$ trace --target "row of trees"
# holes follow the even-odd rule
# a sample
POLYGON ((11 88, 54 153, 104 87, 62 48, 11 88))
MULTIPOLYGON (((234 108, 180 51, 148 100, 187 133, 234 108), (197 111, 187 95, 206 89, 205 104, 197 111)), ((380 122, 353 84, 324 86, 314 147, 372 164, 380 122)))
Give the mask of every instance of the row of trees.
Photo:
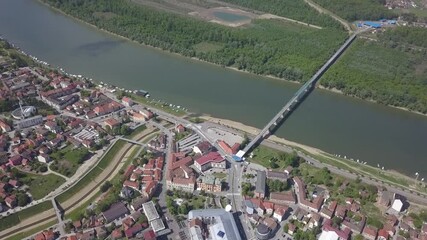
MULTIPOLYGON (((303 82, 313 74, 341 43, 347 34, 343 31, 333 28, 318 30, 303 26, 287 23, 281 21, 259 20, 254 21, 254 26, 243 29, 226 27, 215 24, 152 9, 122 0, 106 0, 92 1, 70 0, 43 0, 46 2, 76 17, 80 18, 101 28, 129 38, 138 42, 153 46, 190 57, 195 57, 224 66, 231 66, 258 74, 272 75, 290 80, 303 82), (210 43, 219 47, 209 51, 199 51, 196 46, 201 43, 210 43)), ((313 17, 320 15, 313 10, 313 14, 299 13, 304 16, 313 17)), ((298 5, 305 5, 302 0, 298 0, 298 5)))

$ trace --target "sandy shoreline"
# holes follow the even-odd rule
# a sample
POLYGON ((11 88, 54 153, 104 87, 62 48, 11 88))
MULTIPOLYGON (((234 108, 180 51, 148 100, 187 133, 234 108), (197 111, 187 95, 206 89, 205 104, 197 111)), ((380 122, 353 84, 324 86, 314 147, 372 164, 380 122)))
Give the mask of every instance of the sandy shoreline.
MULTIPOLYGON (((213 123, 221 124, 240 131, 255 135, 259 133, 261 130, 257 128, 243 124, 242 123, 226 119, 217 118, 207 115, 203 115, 199 117, 213 123)), ((282 138, 278 137, 275 135, 271 135, 268 139, 275 142, 283 144, 290 147, 302 149, 315 156, 318 155, 322 155, 326 157, 332 156, 332 154, 326 152, 320 149, 295 142, 282 138)), ((408 176, 397 171, 398 170, 390 169, 383 171, 393 176, 406 179, 408 181, 413 181, 413 179, 408 176)), ((376 168, 373 166, 369 165, 369 167, 376 168)))
MULTIPOLYGON (((262 75, 253 73, 246 70, 239 69, 235 67, 224 66, 210 62, 194 57, 188 57, 181 55, 183 54, 176 53, 156 47, 151 46, 128 38, 123 36, 109 31, 98 27, 95 25, 84 21, 78 18, 68 14, 59 9, 52 6, 40 0, 37 1, 39 2, 53 10, 54 10, 60 13, 77 21, 92 27, 97 30, 117 37, 128 41, 134 43, 155 49, 164 52, 182 57, 191 59, 197 61, 206 63, 236 71, 244 73, 252 74, 258 76, 287 82, 297 84, 302 84, 297 81, 293 81, 271 75, 262 75)), ((318 83, 316 86, 317 88, 321 89, 342 95, 351 97, 378 104, 377 102, 373 100, 363 99, 356 96, 348 95, 345 94, 341 91, 337 89, 333 88, 327 88, 322 85, 318 83)), ((386 106, 416 114, 424 116, 427 116, 427 112, 426 114, 408 109, 409 108, 395 106, 391 105, 386 105, 386 106)))

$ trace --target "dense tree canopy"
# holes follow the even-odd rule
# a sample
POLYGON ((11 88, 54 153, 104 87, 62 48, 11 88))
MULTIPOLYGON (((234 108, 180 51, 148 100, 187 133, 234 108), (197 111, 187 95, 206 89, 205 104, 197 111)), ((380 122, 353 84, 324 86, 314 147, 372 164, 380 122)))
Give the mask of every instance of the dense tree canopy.
POLYGON ((341 17, 349 21, 364 20, 377 20, 385 18, 390 19, 398 16, 392 11, 388 10, 385 6, 385 0, 313 0, 317 3, 323 7, 335 13, 341 17))
POLYGON ((427 67, 427 49, 423 46, 427 44, 421 39, 426 39, 427 35, 427 29, 411 28, 406 27, 387 30, 379 36, 380 41, 371 41, 363 39, 358 39, 331 68, 321 79, 321 84, 329 88, 334 88, 342 91, 346 94, 359 97, 363 99, 370 99, 383 104, 404 107, 427 114, 427 67))
POLYGON ((68 13, 109 31, 113 32, 139 42, 190 57, 195 57, 224 66, 231 66, 258 74, 272 75, 294 81, 305 81, 312 75, 343 41, 346 36, 344 31, 333 28, 326 28, 322 30, 277 20, 255 20, 252 25, 245 28, 231 28, 149 8, 144 6, 134 4, 124 0, 91 0, 87 1, 77 0, 44 0, 52 5, 68 13))

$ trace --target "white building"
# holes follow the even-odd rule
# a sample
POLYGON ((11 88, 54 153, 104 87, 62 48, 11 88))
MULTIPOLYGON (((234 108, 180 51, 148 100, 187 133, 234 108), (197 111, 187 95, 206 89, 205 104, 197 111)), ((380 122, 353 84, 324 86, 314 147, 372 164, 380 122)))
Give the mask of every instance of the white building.
POLYGON ((400 199, 396 199, 393 201, 392 208, 392 209, 398 212, 402 212, 401 211, 403 207, 403 203, 400 199))

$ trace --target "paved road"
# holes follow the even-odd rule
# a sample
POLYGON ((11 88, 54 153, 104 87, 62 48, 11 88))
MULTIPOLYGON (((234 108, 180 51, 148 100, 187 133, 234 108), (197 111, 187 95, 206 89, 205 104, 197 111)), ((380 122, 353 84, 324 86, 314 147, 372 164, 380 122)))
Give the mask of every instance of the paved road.
MULTIPOLYGON (((423 195, 419 196, 415 193, 411 193, 410 189, 404 189, 383 183, 381 181, 377 181, 373 180, 368 177, 360 176, 342 169, 338 169, 337 167, 325 164, 301 152, 298 152, 298 155, 306 161, 315 167, 320 168, 327 167, 331 172, 349 179, 356 179, 358 176, 362 182, 372 185, 385 187, 389 190, 406 197, 410 201, 420 204, 427 205, 427 196, 423 195)), ((267 139, 262 142, 262 145, 281 151, 288 152, 293 152, 294 150, 293 148, 267 139)), ((225 126, 210 122, 204 122, 204 128, 217 128, 221 129, 225 131, 229 131, 237 134, 241 134, 241 132, 225 126)))

